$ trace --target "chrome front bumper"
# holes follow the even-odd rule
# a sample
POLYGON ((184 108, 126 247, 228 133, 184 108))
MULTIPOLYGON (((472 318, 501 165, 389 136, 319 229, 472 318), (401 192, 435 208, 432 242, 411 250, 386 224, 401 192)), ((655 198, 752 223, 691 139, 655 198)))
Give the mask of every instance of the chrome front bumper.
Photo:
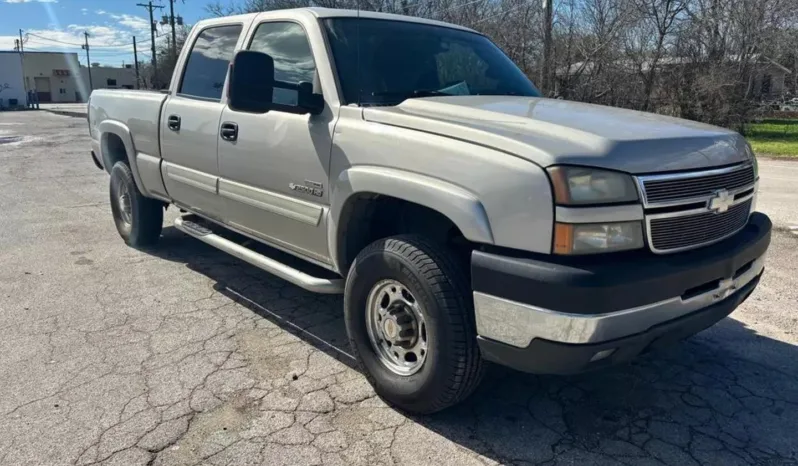
POLYGON ((536 338, 560 343, 581 344, 604 342, 643 332, 654 326, 683 316, 720 302, 761 274, 764 268, 764 255, 755 260, 735 278, 719 281, 716 288, 685 298, 680 296, 647 305, 605 314, 592 315, 564 313, 512 301, 474 291, 477 331, 480 336, 524 349, 536 338))

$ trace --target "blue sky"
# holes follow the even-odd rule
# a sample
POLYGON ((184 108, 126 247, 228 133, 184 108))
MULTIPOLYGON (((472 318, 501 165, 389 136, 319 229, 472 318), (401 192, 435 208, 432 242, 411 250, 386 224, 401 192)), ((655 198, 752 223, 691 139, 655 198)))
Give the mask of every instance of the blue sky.
MULTIPOLYGON (((140 61, 148 61, 150 56, 150 39, 148 11, 136 3, 147 3, 143 0, 0 0, 0 50, 13 50, 14 39, 18 37, 18 29, 23 29, 26 50, 59 51, 78 52, 81 63, 85 65, 85 53, 77 44, 83 43, 83 32, 88 31, 90 35, 91 61, 116 66, 133 62, 132 45, 132 36, 136 35, 140 61)), ((208 16, 204 9, 209 0, 175 0, 175 14, 183 17, 186 24, 192 24, 198 20, 208 16)), ((160 16, 168 13, 168 0, 159 0, 152 3, 165 5, 165 9, 156 11, 156 21, 160 21, 160 16)), ((159 26, 160 40, 164 40, 169 30, 167 26, 159 26)))

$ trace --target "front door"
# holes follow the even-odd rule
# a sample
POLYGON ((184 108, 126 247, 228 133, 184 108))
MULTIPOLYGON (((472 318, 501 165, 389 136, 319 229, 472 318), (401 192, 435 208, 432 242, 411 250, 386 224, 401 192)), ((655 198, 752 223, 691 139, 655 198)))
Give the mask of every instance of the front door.
POLYGON ((221 100, 230 60, 232 60, 242 28, 240 24, 209 27, 198 34, 187 59, 182 80, 175 95, 170 97, 162 109, 160 134, 163 161, 162 172, 165 186, 170 197, 183 207, 212 218, 221 218, 222 206, 217 191, 218 174, 217 151, 217 138, 220 119, 224 105, 221 100))
MULTIPOLYGON (((235 125, 238 131, 234 141, 228 135, 219 139, 219 195, 225 201, 226 219, 231 226, 274 245, 294 252, 318 262, 329 263, 326 229, 329 196, 328 175, 333 123, 332 111, 328 108, 319 115, 300 115, 273 110, 263 115, 237 112, 227 107, 222 112, 221 124, 223 132, 226 126, 235 125)), ((296 23, 280 21, 258 24, 248 49, 269 54, 274 60, 275 80, 295 85, 301 82, 311 83, 315 82, 316 68, 310 46, 303 27, 296 23)), ((297 92, 286 89, 274 89, 273 102, 289 106, 297 106, 297 92)))

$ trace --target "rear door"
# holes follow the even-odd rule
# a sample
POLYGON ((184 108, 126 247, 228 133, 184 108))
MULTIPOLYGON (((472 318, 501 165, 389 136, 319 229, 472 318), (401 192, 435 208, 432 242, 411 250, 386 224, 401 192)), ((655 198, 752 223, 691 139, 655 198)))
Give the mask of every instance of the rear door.
POLYGON ((217 192, 218 175, 217 144, 220 116, 225 105, 223 95, 230 63, 234 54, 244 26, 239 23, 207 26, 196 34, 185 62, 182 75, 175 92, 167 101, 162 111, 160 125, 163 178, 168 193, 176 203, 193 211, 214 218, 221 217, 222 208, 217 192))

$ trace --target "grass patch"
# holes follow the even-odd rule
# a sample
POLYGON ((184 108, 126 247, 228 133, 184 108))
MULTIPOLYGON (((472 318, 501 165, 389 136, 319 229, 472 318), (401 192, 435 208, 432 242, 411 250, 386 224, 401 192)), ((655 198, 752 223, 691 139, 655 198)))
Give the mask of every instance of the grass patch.
POLYGON ((784 157, 794 157, 798 158, 798 119, 767 119, 760 122, 750 123, 746 125, 745 132, 746 137, 755 152, 760 155, 768 155, 784 157))

